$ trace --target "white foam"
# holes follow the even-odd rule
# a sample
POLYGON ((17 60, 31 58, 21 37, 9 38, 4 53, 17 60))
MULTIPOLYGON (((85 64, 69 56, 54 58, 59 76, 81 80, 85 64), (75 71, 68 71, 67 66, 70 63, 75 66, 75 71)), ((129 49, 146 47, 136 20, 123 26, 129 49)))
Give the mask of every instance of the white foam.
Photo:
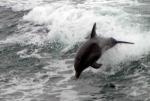
MULTIPOLYGON (((102 60, 105 64, 115 64, 121 61, 128 60, 128 59, 133 60, 140 58, 140 57, 149 53, 150 44, 149 40, 150 36, 149 34, 150 32, 145 32, 139 29, 141 25, 131 22, 134 17, 134 15, 127 14, 122 8, 123 7, 119 5, 119 3, 124 4, 134 4, 134 2, 128 2, 129 0, 110 1, 102 0, 105 2, 95 3, 93 2, 100 2, 96 0, 92 1, 86 1, 85 3, 81 4, 74 5, 70 3, 58 2, 56 2, 49 4, 38 6, 34 8, 26 15, 23 18, 24 21, 28 21, 30 23, 47 26, 46 27, 51 31, 46 34, 47 35, 42 34, 38 34, 30 32, 27 33, 22 35, 13 37, 14 36, 12 36, 8 38, 3 42, 9 42, 11 43, 16 42, 26 44, 38 44, 43 45, 46 40, 52 41, 52 42, 57 40, 61 43, 65 44, 67 46, 65 47, 71 47, 78 42, 79 42, 83 41, 85 37, 86 37, 88 32, 90 32, 94 22, 97 22, 97 31, 98 35, 101 35, 107 37, 113 37, 119 40, 130 41, 136 43, 133 45, 119 45, 107 52, 107 53, 102 60), (114 6, 110 6, 110 2, 112 2, 118 5, 114 6)), ((67 48, 64 51, 68 49, 70 48, 67 48)))
MULTIPOLYGON (((55 3, 52 5, 47 5, 36 7, 33 10, 23 17, 23 20, 31 22, 35 24, 46 25, 47 25, 47 27, 50 31, 48 34, 48 38, 50 38, 50 40, 58 40, 61 42, 68 44, 73 44, 82 40, 84 40, 85 37, 90 30, 94 22, 98 22, 103 25, 105 25, 102 23, 108 23, 112 21, 114 19, 113 16, 107 16, 108 13, 108 10, 104 9, 104 8, 99 11, 102 12, 107 12, 106 14, 102 13, 102 15, 100 14, 96 15, 95 12, 96 11, 92 9, 86 10, 85 8, 81 8, 80 5, 76 5, 67 4, 55 3), (103 21, 101 20, 102 18, 103 20, 103 21), (104 16, 105 14, 106 16, 104 16), (60 17, 61 15, 61 19, 60 17)), ((122 15, 122 10, 117 10, 116 13, 112 10, 111 14, 112 13, 119 14, 119 11, 122 15)), ((109 7, 109 9, 113 9, 111 8, 109 7)), ((115 8, 114 8, 115 10, 117 9, 115 8)))
POLYGON ((65 90, 63 91, 62 91, 59 97, 60 97, 60 101, 79 101, 78 94, 76 91, 72 90, 65 90))
POLYGON ((0 6, 4 6, 9 8, 13 8, 11 9, 15 11, 27 10, 31 9, 35 7, 44 3, 44 0, 0 0, 0 6))
POLYGON ((38 52, 38 49, 34 49, 36 50, 31 54, 27 54, 28 49, 27 51, 27 49, 23 49, 23 50, 17 52, 17 55, 19 55, 21 59, 22 58, 26 58, 31 57, 42 58, 42 56, 36 52, 38 52))
POLYGON ((1 40, 0 42, 1 44, 12 43, 19 43, 23 45, 33 44, 38 45, 43 45, 44 44, 44 40, 48 39, 45 37, 44 36, 44 35, 33 33, 24 33, 26 34, 16 35, 17 34, 8 37, 4 40, 1 40))

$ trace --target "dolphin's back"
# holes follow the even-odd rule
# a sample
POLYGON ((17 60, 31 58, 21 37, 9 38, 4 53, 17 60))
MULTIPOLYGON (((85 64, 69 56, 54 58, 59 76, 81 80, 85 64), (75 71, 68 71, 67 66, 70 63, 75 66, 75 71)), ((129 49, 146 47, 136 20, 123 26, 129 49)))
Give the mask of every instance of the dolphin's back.
POLYGON ((75 60, 75 64, 74 65, 75 69, 84 69, 88 67, 89 66, 90 66, 100 58, 101 54, 101 49, 95 41, 88 40, 87 43, 86 41, 84 45, 83 43, 83 45, 79 50, 77 53, 75 60))

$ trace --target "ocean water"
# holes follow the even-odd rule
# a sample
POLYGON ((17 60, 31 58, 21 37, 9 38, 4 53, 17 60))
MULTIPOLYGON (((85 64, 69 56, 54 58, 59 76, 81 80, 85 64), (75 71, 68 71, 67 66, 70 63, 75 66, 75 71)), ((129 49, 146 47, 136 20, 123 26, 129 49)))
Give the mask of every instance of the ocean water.
POLYGON ((0 0, 0 101, 150 101, 150 9, 150 0, 0 0), (113 37, 116 39, 134 42, 134 45, 118 45, 107 51, 98 61, 104 65, 100 69, 96 70, 89 68, 83 72, 79 80, 74 80, 74 58, 78 48, 86 40, 85 37, 89 35, 89 34, 95 21, 97 24, 97 34, 104 37, 113 37))

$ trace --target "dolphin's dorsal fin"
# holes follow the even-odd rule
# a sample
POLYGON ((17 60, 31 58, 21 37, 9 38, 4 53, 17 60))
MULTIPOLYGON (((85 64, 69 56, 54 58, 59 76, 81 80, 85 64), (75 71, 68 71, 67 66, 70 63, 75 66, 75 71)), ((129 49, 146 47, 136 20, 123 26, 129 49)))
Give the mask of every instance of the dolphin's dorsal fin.
POLYGON ((91 34, 90 38, 94 38, 96 35, 96 23, 94 23, 91 33, 91 34))

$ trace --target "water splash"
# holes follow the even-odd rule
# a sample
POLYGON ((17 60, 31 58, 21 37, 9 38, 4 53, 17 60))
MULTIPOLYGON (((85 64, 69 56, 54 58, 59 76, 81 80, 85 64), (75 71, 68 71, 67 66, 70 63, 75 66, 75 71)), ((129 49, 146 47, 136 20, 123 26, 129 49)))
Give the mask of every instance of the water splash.
MULTIPOLYGON (((22 21, 25 22, 29 23, 29 25, 38 26, 43 26, 49 31, 45 33, 41 32, 42 33, 36 33, 32 31, 26 32, 24 33, 26 34, 16 35, 12 36, 3 41, 5 43, 15 43, 30 44, 43 45, 46 43, 52 43, 55 41, 57 41, 62 44, 64 49, 70 49, 70 47, 75 46, 77 43, 85 41, 85 38, 90 31, 94 22, 97 22, 97 34, 106 37, 113 37, 117 39, 118 40, 123 40, 133 42, 136 44, 132 45, 119 45, 111 50, 107 52, 103 59, 102 57, 102 62, 106 64, 115 64, 128 59, 133 60, 140 58, 144 55, 148 54, 150 45, 149 42, 150 34, 149 36, 149 31, 145 31, 141 28, 142 24, 138 23, 134 23, 133 19, 137 16, 125 12, 123 7, 127 7, 128 3, 129 4, 135 4, 135 2, 131 1, 129 2, 125 0, 113 1, 107 1, 103 0, 105 1, 86 1, 82 4, 77 4, 75 5, 69 2, 56 2, 35 7, 26 15, 23 17, 22 21), (127 4, 122 6, 118 5, 119 4, 127 4), (115 6, 109 4, 114 4, 118 4, 115 6)), ((31 28, 33 31, 36 27, 31 28)))

